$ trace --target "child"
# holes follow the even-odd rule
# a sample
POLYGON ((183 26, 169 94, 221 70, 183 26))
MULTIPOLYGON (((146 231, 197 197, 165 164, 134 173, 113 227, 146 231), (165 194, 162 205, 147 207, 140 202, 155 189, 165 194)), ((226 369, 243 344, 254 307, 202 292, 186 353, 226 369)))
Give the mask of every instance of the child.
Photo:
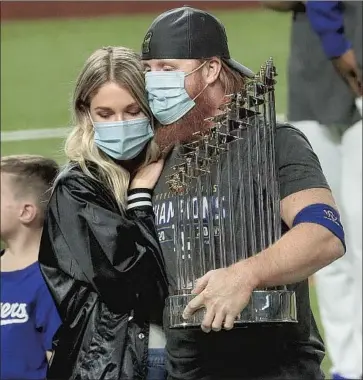
POLYGON ((1 238, 6 248, 0 252, 1 258, 1 274, 0 287, 1 301, 0 308, 1 324, 0 328, 1 340, 0 352, 1 356, 0 380, 17 379, 33 379, 40 380, 46 378, 47 362, 51 357, 52 343, 53 337, 60 325, 60 319, 50 294, 41 274, 37 260, 42 230, 44 214, 51 191, 52 184, 58 172, 58 166, 55 161, 39 156, 25 155, 1 157, 1 217, 0 221, 1 233, 1 238))

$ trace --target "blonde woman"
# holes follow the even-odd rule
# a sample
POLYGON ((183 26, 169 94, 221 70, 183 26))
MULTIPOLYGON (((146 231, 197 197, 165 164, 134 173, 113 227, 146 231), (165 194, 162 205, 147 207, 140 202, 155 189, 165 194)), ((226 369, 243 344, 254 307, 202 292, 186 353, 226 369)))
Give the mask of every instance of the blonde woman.
POLYGON ((54 352, 47 379, 100 379, 125 380, 150 379, 157 380, 165 378, 163 351, 163 342, 158 341, 158 333, 161 329, 163 307, 168 288, 164 265, 155 227, 151 198, 153 189, 160 175, 163 165, 158 149, 153 140, 153 124, 145 92, 145 86, 140 59, 133 51, 123 47, 112 48, 97 49, 87 60, 78 78, 74 92, 73 107, 75 125, 66 142, 65 151, 69 163, 57 179, 49 205, 42 237, 39 260, 43 274, 57 305, 63 324, 54 341, 54 352))

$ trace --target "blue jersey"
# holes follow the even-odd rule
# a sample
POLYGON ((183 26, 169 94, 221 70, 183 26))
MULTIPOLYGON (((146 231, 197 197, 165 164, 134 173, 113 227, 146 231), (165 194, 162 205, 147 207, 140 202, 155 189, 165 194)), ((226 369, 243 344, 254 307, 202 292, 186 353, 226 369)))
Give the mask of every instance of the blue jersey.
POLYGON ((60 319, 52 298, 41 274, 38 262, 23 269, 9 272, 1 272, 0 288, 1 300, 1 329, 0 333, 1 337, 0 351, 1 355, 0 380, 19 379, 25 380, 30 379, 42 380, 46 378, 47 364, 46 351, 52 350, 52 340, 61 323, 60 319))

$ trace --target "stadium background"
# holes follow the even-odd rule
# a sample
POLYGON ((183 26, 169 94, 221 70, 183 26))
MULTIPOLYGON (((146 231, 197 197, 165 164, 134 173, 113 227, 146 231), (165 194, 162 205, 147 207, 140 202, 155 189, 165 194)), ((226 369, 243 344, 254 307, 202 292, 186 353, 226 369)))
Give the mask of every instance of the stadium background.
MULTIPOLYGON (((69 107, 71 94, 76 77, 86 58, 98 47, 110 45, 123 45, 139 50, 146 29, 155 16, 165 10, 186 4, 179 1, 168 2, 138 1, 113 2, 97 1, 89 2, 53 1, 48 1, 1 2, 1 155, 25 153, 40 154, 56 158, 60 163, 64 163, 63 147, 64 137, 70 125, 69 107)), ((290 15, 271 12, 262 9, 258 1, 232 1, 214 2, 188 1, 189 5, 212 11, 226 26, 231 54, 235 58, 256 71, 271 55, 274 59, 279 73, 277 88, 277 111, 280 119, 284 117, 287 99, 286 72, 289 47, 290 15)), ((311 281, 311 299, 312 307, 322 333, 314 287, 311 281)), ((328 376, 329 359, 327 356, 322 364, 328 376)))

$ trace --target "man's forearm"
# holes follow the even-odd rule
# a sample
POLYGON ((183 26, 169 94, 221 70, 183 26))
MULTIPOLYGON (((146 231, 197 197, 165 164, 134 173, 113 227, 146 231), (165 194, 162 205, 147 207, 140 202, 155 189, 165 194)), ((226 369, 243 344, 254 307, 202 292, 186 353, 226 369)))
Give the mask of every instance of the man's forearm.
MULTIPOLYGON (((306 279, 317 271, 340 257, 344 254, 344 248, 342 243, 330 231, 319 225, 306 223, 296 226, 287 233, 277 242, 272 246, 255 256, 236 264, 236 269, 238 272, 238 267, 248 265, 253 288, 270 287, 295 283, 306 279)), ((247 273, 244 269, 243 273, 247 273)))

